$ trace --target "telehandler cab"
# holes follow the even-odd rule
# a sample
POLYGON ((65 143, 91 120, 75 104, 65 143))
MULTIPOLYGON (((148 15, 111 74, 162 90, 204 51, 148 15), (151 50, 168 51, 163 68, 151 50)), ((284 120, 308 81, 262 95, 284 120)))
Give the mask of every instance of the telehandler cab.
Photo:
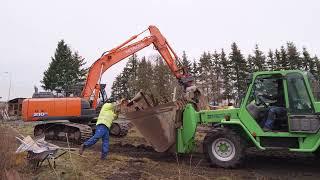
MULTIPOLYGON (((180 127, 174 129, 174 141, 168 141, 167 147, 163 146, 164 139, 172 134, 165 128, 166 135, 148 138, 148 134, 143 132, 143 126, 145 122, 152 123, 152 118, 147 118, 148 120, 138 123, 132 121, 153 146, 157 146, 159 151, 164 151, 171 144, 177 153, 188 153, 193 151, 195 147, 195 135, 198 124, 206 124, 212 127, 205 137, 203 143, 204 152, 212 164, 225 168, 234 167, 240 164, 245 155, 246 148, 255 147, 260 150, 266 150, 285 149, 289 151, 302 152, 312 152, 319 153, 320 135, 319 129, 320 125, 320 100, 318 83, 313 76, 309 73, 297 70, 284 70, 282 71, 271 71, 257 72, 252 75, 248 81, 248 88, 239 108, 216 110, 206 110, 196 111, 192 104, 187 104, 183 110, 180 127), (276 113, 274 119, 273 127, 267 130, 263 127, 271 108, 277 106, 285 110, 281 113, 276 113)), ((150 136, 154 135, 157 130, 161 129, 157 125, 150 136)), ((169 127, 161 124, 161 127, 169 127)), ((150 128, 145 130, 150 132, 150 128)))

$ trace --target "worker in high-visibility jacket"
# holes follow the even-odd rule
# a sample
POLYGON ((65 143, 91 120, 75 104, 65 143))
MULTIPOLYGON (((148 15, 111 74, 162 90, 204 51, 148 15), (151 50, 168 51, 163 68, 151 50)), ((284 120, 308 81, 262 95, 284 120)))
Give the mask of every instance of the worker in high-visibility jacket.
POLYGON ((105 103, 102 107, 97 120, 96 125, 96 129, 95 133, 92 137, 82 144, 80 148, 79 153, 82 154, 84 150, 85 149, 93 145, 101 138, 102 140, 102 150, 101 159, 106 159, 108 153, 109 147, 109 130, 111 126, 113 121, 117 116, 115 112, 115 106, 111 103, 105 103))

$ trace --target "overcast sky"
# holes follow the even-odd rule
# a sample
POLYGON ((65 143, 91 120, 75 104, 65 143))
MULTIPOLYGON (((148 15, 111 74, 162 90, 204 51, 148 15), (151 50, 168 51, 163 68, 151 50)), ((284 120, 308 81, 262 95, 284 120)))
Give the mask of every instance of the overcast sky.
MULTIPOLYGON (((320 3, 316 0, 297 1, 293 0, 225 0, 221 1, 207 0, 146 0, 108 1, 54 0, 48 1, 42 0, 32 1, 0 0, 0 97, 5 101, 8 97, 10 75, 12 80, 10 97, 31 97, 34 85, 40 86, 40 81, 43 76, 43 72, 47 68, 59 40, 64 39, 74 51, 78 51, 80 55, 86 59, 88 65, 92 64, 105 51, 113 48, 137 33, 145 29, 151 24, 156 25, 179 55, 185 50, 190 60, 197 59, 204 50, 209 51, 225 48, 228 53, 231 43, 235 41, 245 55, 252 52, 254 46, 257 42, 263 51, 277 48, 289 41, 293 41, 301 50, 304 45, 313 54, 319 54, 320 50, 319 31, 320 3)), ((109 87, 108 92, 116 75, 120 73, 125 64, 125 60, 108 70, 103 76, 103 80, 109 87)), ((150 47, 145 50, 139 52, 138 56, 148 56, 157 53, 150 47)))

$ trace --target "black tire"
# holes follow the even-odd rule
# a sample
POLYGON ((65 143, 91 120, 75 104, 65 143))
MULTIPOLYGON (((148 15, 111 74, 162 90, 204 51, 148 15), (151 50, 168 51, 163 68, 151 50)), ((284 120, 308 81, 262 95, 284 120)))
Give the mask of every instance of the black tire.
POLYGON ((121 128, 119 124, 115 123, 113 123, 110 128, 110 135, 116 136, 120 136, 121 130, 121 128))
POLYGON ((45 136, 44 129, 45 127, 42 125, 36 125, 34 129, 34 137, 41 137, 45 136))
POLYGON ((318 148, 317 150, 313 152, 314 155, 317 160, 320 160, 320 149, 318 148))
POLYGON ((204 139, 203 144, 203 150, 206 156, 211 164, 219 167, 228 168, 234 168, 241 164, 245 153, 246 144, 244 139, 240 137, 240 135, 233 131, 233 130, 225 128, 220 128, 213 132, 208 133, 204 139))

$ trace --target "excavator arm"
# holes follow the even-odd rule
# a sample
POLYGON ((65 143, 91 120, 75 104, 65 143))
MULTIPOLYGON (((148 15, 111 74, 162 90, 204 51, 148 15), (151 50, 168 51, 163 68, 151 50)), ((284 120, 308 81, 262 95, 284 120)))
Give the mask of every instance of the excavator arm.
POLYGON ((184 68, 179 68, 175 62, 179 62, 178 57, 169 44, 166 39, 161 33, 157 27, 153 26, 149 26, 150 37, 148 36, 139 41, 129 44, 140 35, 146 31, 146 30, 137 35, 133 36, 128 40, 123 43, 117 47, 104 54, 96 61, 93 64, 90 68, 84 88, 82 92, 82 98, 89 100, 92 94, 94 94, 94 98, 92 106, 93 108, 97 108, 97 101, 100 90, 98 83, 103 73, 113 65, 124 59, 129 56, 152 44, 153 44, 167 64, 171 71, 179 81, 183 83, 188 81, 184 79, 190 79, 190 76, 184 68))

